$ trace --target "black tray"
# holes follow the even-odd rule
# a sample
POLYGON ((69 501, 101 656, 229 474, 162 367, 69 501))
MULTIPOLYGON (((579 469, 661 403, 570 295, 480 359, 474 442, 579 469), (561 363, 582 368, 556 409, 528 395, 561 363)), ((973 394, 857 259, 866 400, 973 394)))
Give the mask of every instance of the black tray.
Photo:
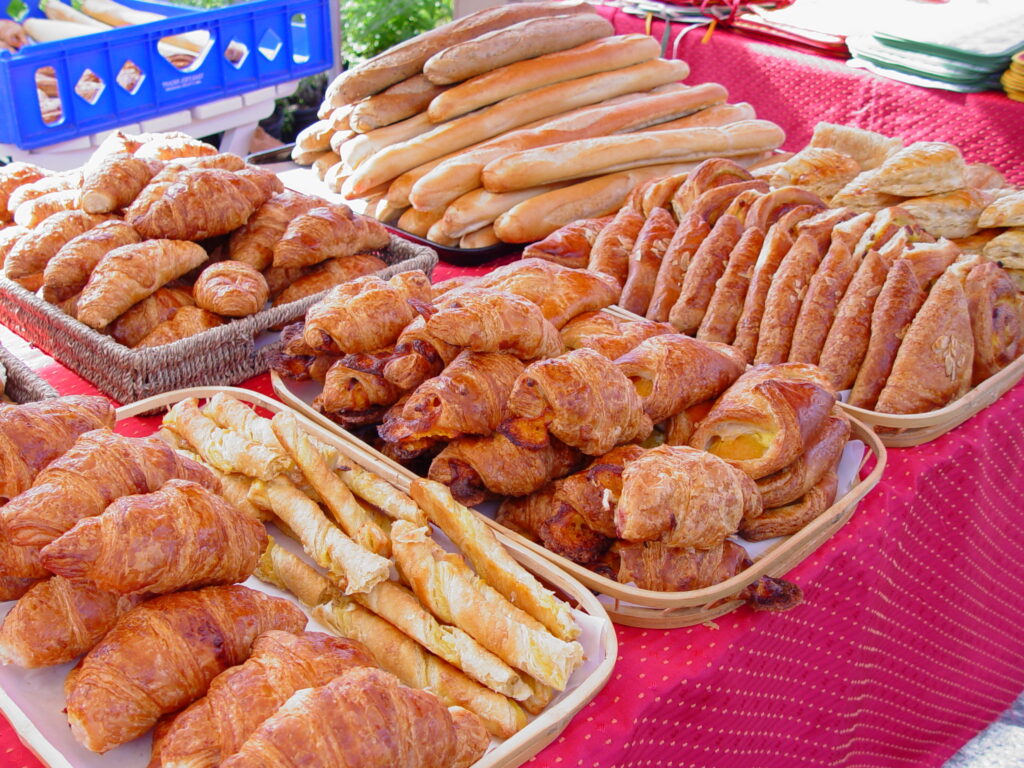
MULTIPOLYGON (((414 243, 430 247, 436 250, 441 260, 460 266, 477 266, 522 249, 523 245, 517 244, 501 243, 491 246, 472 249, 465 249, 443 245, 406 231, 391 224, 385 223, 385 227, 393 233, 414 243)), ((247 162, 258 165, 285 162, 291 162, 291 154, 294 147, 293 143, 284 146, 251 154, 246 157, 247 162)))

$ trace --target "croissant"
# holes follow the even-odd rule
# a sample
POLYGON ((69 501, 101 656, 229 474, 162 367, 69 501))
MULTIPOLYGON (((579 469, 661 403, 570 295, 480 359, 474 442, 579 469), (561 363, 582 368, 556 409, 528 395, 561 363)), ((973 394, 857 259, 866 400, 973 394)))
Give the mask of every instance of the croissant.
POLYGON ((1016 288, 1004 270, 992 262, 974 266, 966 276, 965 287, 974 340, 974 355, 972 385, 978 384, 996 373, 1018 357, 1024 349, 1024 319, 1017 301, 1016 288))
POLYGON ((263 270, 271 266, 273 259, 273 250, 291 221, 322 203, 321 199, 290 190, 286 190, 269 197, 241 227, 232 233, 228 242, 227 253, 229 259, 245 263, 259 270, 263 270))
POLYGON ((666 322, 669 318, 670 311, 678 299, 686 271, 694 254, 710 233, 709 224, 697 213, 687 213, 680 221, 666 250, 661 262, 646 315, 648 319, 659 322, 666 322))
POLYGON ((186 764, 195 768, 214 768, 239 750, 252 733, 298 690, 324 685, 350 669, 376 666, 373 658, 363 646, 356 642, 315 632, 292 633, 272 630, 258 636, 252 647, 252 654, 242 665, 227 670, 213 679, 206 695, 175 717, 155 748, 163 765, 186 764))
POLYGON ((113 626, 118 618, 145 600, 144 595, 124 596, 108 592, 90 583, 71 581, 60 576, 54 576, 33 586, 7 614, 0 629, 0 662, 27 668, 52 666, 68 662, 91 650, 113 626))
POLYGON ((399 399, 404 390, 385 379, 383 369, 393 355, 392 350, 386 349, 376 353, 350 354, 333 363, 325 374, 323 391, 313 402, 314 408, 338 423, 347 426, 367 424, 379 421, 385 411, 399 399))
POLYGON ((273 263, 274 267, 293 267, 314 264, 327 258, 345 257, 364 251, 387 248, 391 236, 381 223, 373 219, 355 214, 345 205, 328 205, 312 209, 294 218, 274 247, 273 263))
POLYGON ((266 542, 266 533, 262 525, 202 486, 188 481, 170 480, 154 493, 123 497, 115 501, 100 515, 82 520, 70 530, 42 549, 42 564, 52 572, 75 581, 89 581, 110 592, 121 594, 141 593, 162 594, 174 591, 243 581, 252 573, 266 542))
POLYGON ((755 265, 737 324, 733 345, 743 353, 747 360, 753 360, 756 353, 761 322, 764 314, 765 302, 774 274, 795 240, 795 228, 801 222, 814 215, 819 208, 812 205, 799 205, 780 217, 769 229, 755 265))
MULTIPOLYGON (((32 587, 40 582, 40 579, 18 577, 0 573, 0 601, 6 601, 17 600, 24 596, 32 587)), ((0 646, 0 661, 2 661, 2 646, 0 646)), ((2 640, 2 634, 0 634, 0 640, 2 640)))
POLYGON ((90 160, 84 168, 80 204, 83 211, 92 214, 108 213, 129 206, 158 171, 162 169, 164 163, 154 160, 148 160, 125 153, 105 154, 97 160, 90 160))
POLYGON ((693 334, 698 330, 712 296, 715 285, 724 272, 730 254, 739 241, 743 231, 742 224, 735 216, 725 215, 718 219, 708 236, 695 251, 684 276, 679 296, 669 315, 669 321, 683 333, 693 334))
POLYGON ((142 141, 142 145, 134 153, 136 157, 147 160, 151 159, 163 161, 214 156, 218 154, 216 147, 182 133, 172 132, 164 134, 143 134, 139 137, 142 141))
POLYGON ((890 266, 878 252, 872 250, 867 253, 857 270, 837 310, 836 315, 821 352, 819 365, 830 377, 834 388, 840 390, 848 388, 854 383, 870 342, 870 325, 874 307, 890 266))
POLYGON ((111 337, 119 343, 127 347, 134 347, 157 326, 173 317, 180 308, 194 305, 190 291, 183 288, 165 286, 131 307, 116 319, 108 326, 111 337))
POLYGON ((150 239, 199 240, 229 233, 244 224, 254 212, 271 196, 282 189, 278 181, 276 185, 264 174, 248 169, 235 172, 216 168, 190 168, 168 178, 157 177, 146 186, 125 212, 125 221, 130 224, 144 237, 150 239))
POLYGON ((873 408, 888 378, 907 329, 924 302, 927 294, 918 283, 908 260, 899 258, 891 267, 876 300, 871 319, 871 329, 867 350, 857 375, 849 400, 851 405, 869 409, 873 408))
POLYGON ((672 416, 663 424, 664 434, 664 443, 670 445, 688 445, 697 425, 710 411, 714 401, 709 400, 694 405, 672 416))
POLYGON ((740 527, 739 534, 744 538, 751 541, 758 541, 796 533, 827 510, 834 502, 839 484, 834 467, 828 470, 817 483, 800 499, 787 505, 773 509, 766 510, 759 515, 744 519, 740 527))
POLYGON ((970 389, 974 355, 974 341, 967 299, 960 280, 951 267, 936 282, 903 338, 890 375, 878 398, 875 410, 885 413, 921 413, 940 408, 962 396, 970 389))
POLYGON ((365 276, 342 284, 332 289, 323 299, 308 310, 305 323, 304 337, 308 345, 319 353, 340 354, 374 351, 395 342, 401 332, 416 316, 409 299, 430 302, 430 279, 421 271, 410 271, 397 274, 386 282, 375 276, 365 276))
POLYGON ((553 479, 565 475, 573 469, 578 459, 578 452, 553 438, 539 448, 518 445, 504 434, 496 433, 485 437, 469 436, 460 438, 448 444, 432 461, 427 478, 449 485, 456 500, 467 506, 474 506, 483 502, 488 496, 488 492, 502 496, 524 496, 537 490, 553 479))
POLYGON ((462 290, 428 318, 426 325, 427 332, 445 343, 479 352, 504 352, 526 360, 558 356, 564 349, 561 338, 552 324, 545 319, 537 305, 515 294, 499 291, 470 287, 462 290))
POLYGON ((171 318, 158 324, 136 344, 136 348, 142 348, 159 346, 175 342, 223 325, 223 321, 219 316, 208 311, 194 306, 183 306, 176 311, 171 318))
POLYGON ((268 284, 269 292, 271 298, 275 298, 281 294, 286 288, 294 283, 307 273, 307 268, 279 268, 269 267, 262 272, 268 284))
POLYGON ((135 304, 149 296, 162 286, 203 263, 207 258, 207 252, 196 243, 179 240, 150 240, 140 243, 123 246, 107 253, 95 268, 80 296, 77 319, 93 328, 102 329, 135 304))
POLYGON ((69 450, 38 474, 31 488, 13 499, 0 509, 4 529, 12 543, 22 546, 45 545, 73 527, 78 520, 100 514, 116 498, 135 493, 152 493, 170 478, 192 480, 214 491, 219 490, 219 483, 206 467, 180 455, 160 440, 125 437, 104 429, 83 433, 69 450))
POLYGON ((9 225, 0 230, 0 267, 2 267, 5 261, 7 256, 17 243, 25 236, 31 232, 28 228, 15 225, 9 225))
POLYGON ((706 418, 701 422, 690 441, 690 446, 713 453, 757 480, 785 467, 806 451, 809 444, 826 424, 835 401, 835 395, 825 374, 814 366, 796 363, 785 363, 774 366, 756 366, 748 371, 728 390, 721 396, 706 418))
POLYGON ((733 541, 726 539, 707 549, 697 549, 672 547, 659 540, 639 542, 621 543, 617 549, 620 559, 617 580, 623 583, 635 583, 638 588, 659 591, 687 591, 701 589, 718 584, 740 573, 752 564, 745 549, 733 541))
POLYGON ((5 165, 0 171, 0 222, 8 223, 12 220, 7 206, 11 195, 19 188, 37 181, 45 177, 50 172, 32 164, 21 162, 15 162, 5 165))
POLYGON ((615 361, 615 365, 633 384, 641 399, 645 412, 653 423, 658 423, 695 404, 717 396, 738 378, 745 370, 746 364, 741 354, 730 346, 713 342, 704 342, 679 334, 658 335, 644 341, 615 361))
POLYGON ((67 242, 46 264, 43 274, 42 297, 53 304, 68 300, 82 291, 95 268, 106 254, 118 247, 141 242, 141 238, 135 230, 122 221, 115 219, 102 222, 67 242))
POLYGON ((411 448, 425 440, 451 440, 464 435, 486 435, 494 432, 502 420, 514 385, 525 368, 524 364, 512 355, 496 353, 476 353, 467 351, 462 353, 437 376, 424 382, 408 398, 397 413, 387 415, 378 430, 384 441, 411 448))
POLYGON ((46 578, 50 575, 49 571, 43 567, 40 561, 40 552, 37 547, 27 546, 16 546, 4 538, 0 537, 0 577, 11 579, 10 588, 14 589, 18 588, 18 580, 32 582, 46 578))
POLYGON ((121 617, 100 643, 89 652, 66 682, 67 712, 72 734, 85 748, 101 753, 131 740, 152 727, 161 716, 178 710, 204 695, 210 682, 222 671, 247 659, 256 636, 269 630, 302 631, 307 617, 293 603, 233 584, 161 596, 140 605, 121 617))
POLYGON ((344 768, 367 768, 378 765, 399 765, 413 768, 467 768, 481 757, 490 742, 480 718, 463 709, 446 710, 434 694, 404 687, 390 674, 381 670, 362 668, 349 671, 323 686, 300 691, 292 696, 277 713, 262 724, 235 755, 222 763, 225 768, 250 768, 276 766, 316 766, 344 768))
POLYGON ((48 218, 58 213, 73 211, 79 209, 79 191, 75 189, 66 189, 58 191, 50 192, 21 203, 14 211, 13 217, 15 224, 31 229, 35 229, 48 218))
POLYGON ((736 326, 740 317, 754 267, 764 242, 764 232, 756 227, 747 228, 730 254, 724 273, 717 283, 707 309, 696 334, 698 339, 711 342, 730 343, 735 337, 736 326))
POLYGON ((590 271, 610 275, 621 287, 627 281, 629 267, 629 256, 645 222, 644 215, 629 205, 625 205, 615 215, 611 222, 604 226, 594 241, 590 254, 590 259, 587 267, 590 271))
POLYGON ((542 419, 553 436, 589 455, 602 455, 618 444, 647 439, 654 426, 645 412, 640 398, 629 379, 609 360, 593 350, 579 348, 560 357, 536 362, 529 366, 518 378, 508 400, 508 408, 511 414, 527 419, 542 419))
POLYGON ((777 508, 791 503, 803 496, 818 483, 825 473, 836 466, 841 457, 850 434, 850 424, 841 409, 835 407, 828 421, 804 453, 791 464, 781 470, 756 481, 765 509, 777 508))
POLYGON ((523 259, 500 267, 481 277, 473 284, 477 287, 510 292, 532 301, 540 307, 543 315, 559 330, 569 321, 580 314, 604 308, 614 303, 620 296, 620 285, 611 277, 586 270, 570 269, 551 262, 538 259, 523 259))
POLYGON ((263 308, 269 297, 269 289, 263 275, 255 268, 245 263, 227 260, 212 264, 201 272, 194 285, 193 292, 196 303, 201 308, 217 314, 233 317, 242 317, 256 313, 263 308))
POLYGON ((106 398, 90 396, 67 396, 20 405, 0 405, 0 504, 30 488, 36 476, 51 462, 66 452, 84 432, 104 427, 112 428, 114 424, 114 409, 106 398))
POLYGON ((404 390, 411 390, 429 378, 438 375, 462 351, 459 347, 443 342, 427 329, 426 319, 420 315, 401 332, 396 342, 392 358, 388 361, 383 370, 384 377, 391 383, 404 390))
POLYGON ((589 262, 592 248, 599 233, 612 221, 613 217, 607 216, 601 218, 583 219, 564 226, 552 233, 542 240, 526 247, 523 252, 523 258, 536 258, 546 260, 570 268, 586 268, 589 262))
POLYGON ((675 328, 667 323, 659 323, 647 320, 624 320, 605 312, 597 311, 584 313, 573 319, 562 328, 561 335, 566 348, 570 350, 584 348, 589 348, 614 361, 634 348, 643 341, 656 336, 676 333, 675 328))
POLYGON ((326 260, 293 281, 275 297, 273 304, 277 306, 301 299, 321 292, 352 279, 374 273, 387 267, 385 261, 370 253, 358 253, 347 257, 326 260))
POLYGON ((670 547, 690 547, 705 549, 718 545, 726 536, 735 533, 742 519, 757 516, 761 510, 761 498, 753 479, 716 456, 689 447, 661 445, 650 450, 626 465, 622 477, 622 490, 615 508, 614 519, 618 537, 631 541, 660 541, 670 547))
MULTIPOLYGON (((54 192, 76 190, 81 187, 83 177, 81 171, 70 171, 45 175, 35 181, 17 186, 11 193, 8 199, 7 210, 13 214, 22 204, 54 192)), ((77 199, 77 194, 73 197, 77 199)))
POLYGON ((628 260, 628 274, 619 304, 626 310, 642 315, 646 313, 654 292, 654 288, 663 258, 677 228, 675 221, 667 209, 658 207, 650 214, 639 232, 628 260))
POLYGON ((43 272, 50 260, 70 241, 112 217, 106 216, 97 216, 74 210, 59 212, 50 217, 17 241, 8 254, 4 262, 5 275, 11 280, 20 281, 43 272))

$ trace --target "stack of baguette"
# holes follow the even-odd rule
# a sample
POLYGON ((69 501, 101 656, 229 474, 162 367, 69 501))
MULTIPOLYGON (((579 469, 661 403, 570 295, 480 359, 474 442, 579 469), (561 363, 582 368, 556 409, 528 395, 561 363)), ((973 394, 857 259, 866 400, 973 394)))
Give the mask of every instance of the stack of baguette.
MULTIPOLYGON (((524 256, 544 258, 605 273, 622 285, 621 307, 703 340, 731 344, 753 363, 803 362, 821 365, 838 391, 851 389, 850 404, 887 413, 920 413, 943 407, 1009 364, 1024 351, 1020 297, 1009 274, 997 264, 962 250, 955 242, 927 231, 964 220, 949 194, 907 201, 875 188, 919 191, 964 183, 964 166, 955 146, 923 144, 902 149, 891 139, 865 131, 821 124, 815 135, 814 146, 781 163, 750 172, 726 160, 710 160, 692 173, 657 180, 640 187, 615 217, 575 222, 526 249, 524 256), (865 174, 874 181, 856 196, 842 188, 865 174)), ((987 197, 987 191, 972 187, 960 190, 963 197, 987 197)), ((986 211, 1015 198, 1015 193, 1003 196, 986 211)))
POLYGON ((238 318, 312 295, 350 278, 377 271, 386 265, 378 253, 389 245, 389 235, 380 223, 317 197, 285 191, 275 175, 247 164, 239 157, 182 134, 146 134, 135 136, 115 131, 80 170, 56 173, 21 162, 0 168, 0 263, 6 276, 96 330, 129 347, 153 347, 185 338, 238 318))
POLYGON ((658 42, 645 35, 612 36, 612 26, 585 3, 527 2, 483 10, 416 37, 339 76, 329 87, 321 111, 322 119, 299 135, 293 157, 300 164, 312 164, 332 190, 362 202, 368 214, 445 246, 471 248, 506 242, 529 242, 574 219, 613 212, 637 183, 658 175, 679 172, 710 156, 730 156, 748 163, 780 145, 784 137, 777 125, 756 119, 749 104, 727 104, 728 92, 717 83, 686 87, 679 83, 690 71, 684 62, 660 59, 658 42))

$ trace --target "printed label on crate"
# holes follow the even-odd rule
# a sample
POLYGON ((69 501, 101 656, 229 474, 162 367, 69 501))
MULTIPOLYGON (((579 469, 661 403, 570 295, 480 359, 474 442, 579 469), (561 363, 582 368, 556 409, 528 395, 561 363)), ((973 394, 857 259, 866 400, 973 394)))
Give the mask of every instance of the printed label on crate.
POLYGON ((199 72, 161 82, 162 88, 166 91, 174 91, 202 84, 205 73, 199 72))

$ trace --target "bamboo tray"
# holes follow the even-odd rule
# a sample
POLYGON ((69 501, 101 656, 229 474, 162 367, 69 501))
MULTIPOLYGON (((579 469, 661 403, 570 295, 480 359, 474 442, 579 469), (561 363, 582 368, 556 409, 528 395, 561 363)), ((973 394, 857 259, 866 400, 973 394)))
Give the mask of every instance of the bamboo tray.
MULTIPOLYGON (((493 740, 490 750, 471 768, 516 768, 543 749, 563 731, 575 714, 597 695, 609 679, 617 657, 617 637, 604 606, 588 589, 535 553, 499 532, 498 537, 515 559, 547 585, 557 591, 586 619, 583 638, 588 660, 570 679, 570 686, 515 735, 503 741, 493 740)), ((49 768, 146 768, 150 758, 150 738, 148 734, 105 755, 92 754, 72 740, 64 714, 63 681, 74 662, 56 667, 31 670, 0 666, 0 711, 11 723, 22 742, 49 768)), ((231 387, 199 387, 164 393, 117 409, 117 421, 161 411, 188 397, 207 398, 221 391, 272 413, 290 410, 279 401, 253 391, 231 387)), ((310 435, 337 448, 343 455, 374 472, 374 462, 368 457, 360 457, 345 440, 297 414, 297 418, 310 435)), ((294 597, 252 577, 244 585, 297 603, 294 597)), ((331 633, 311 619, 307 629, 331 633)), ((281 545, 290 545, 282 536, 281 545)), ((154 418, 152 432, 158 427, 154 418)))
MULTIPOLYGON (((673 628, 703 623, 739 607, 743 603, 732 596, 763 575, 780 577, 805 559, 849 520, 860 501, 880 481, 886 462, 886 448, 872 429, 851 418, 851 437, 862 441, 866 447, 860 470, 873 455, 876 463, 870 472, 820 516, 795 534, 780 539, 741 573, 711 587, 683 592, 659 592, 622 584, 602 576, 515 533, 479 511, 484 520, 505 538, 554 563, 580 582, 610 600, 606 604, 610 617, 618 623, 647 628, 673 628)), ((275 393, 287 404, 324 428, 336 434, 346 446, 340 449, 352 460, 369 467, 404 491, 418 475, 385 456, 316 411, 291 389, 275 371, 270 374, 275 393)))
MULTIPOLYGON (((979 385, 957 400, 938 410, 916 414, 889 414, 866 409, 840 402, 840 406, 851 416, 872 428, 883 428, 877 432, 883 444, 888 447, 911 447, 929 442, 947 433, 996 401, 1024 377, 1024 355, 1005 368, 979 385)), ((643 318, 618 306, 613 306, 606 309, 609 313, 624 319, 634 320, 643 318)))

